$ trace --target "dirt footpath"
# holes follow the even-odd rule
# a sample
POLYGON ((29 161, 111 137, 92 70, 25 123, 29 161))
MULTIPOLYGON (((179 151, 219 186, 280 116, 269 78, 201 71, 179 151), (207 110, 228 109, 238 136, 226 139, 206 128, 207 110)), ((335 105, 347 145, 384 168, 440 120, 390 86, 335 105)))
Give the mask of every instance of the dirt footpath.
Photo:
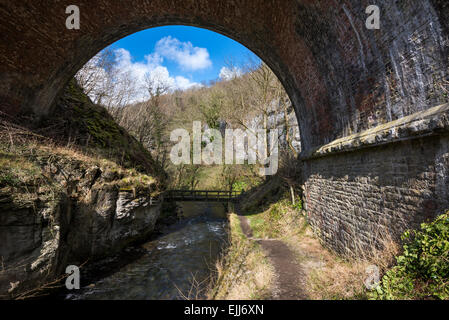
POLYGON ((239 215, 240 224, 243 232, 248 238, 259 243, 271 261, 275 269, 275 273, 277 278, 275 287, 273 291, 273 299, 280 300, 302 300, 307 299, 307 295, 299 284, 304 283, 305 276, 303 271, 300 266, 296 261, 294 254, 285 243, 280 240, 272 239, 254 239, 251 228, 246 217, 239 215))

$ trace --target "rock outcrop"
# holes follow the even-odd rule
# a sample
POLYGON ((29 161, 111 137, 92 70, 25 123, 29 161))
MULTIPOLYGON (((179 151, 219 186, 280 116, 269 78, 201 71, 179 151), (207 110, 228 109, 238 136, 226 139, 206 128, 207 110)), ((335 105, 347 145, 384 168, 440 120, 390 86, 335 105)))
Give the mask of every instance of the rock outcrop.
POLYGON ((64 273, 68 264, 80 265, 87 261, 92 261, 118 252, 134 241, 147 237, 153 230, 160 211, 160 204, 155 200, 159 196, 155 180, 148 176, 124 169, 104 160, 97 161, 77 155, 60 154, 54 150, 46 151, 41 148, 35 151, 32 160, 28 157, 19 158, 8 164, 10 170, 18 170, 29 162, 33 164, 34 176, 29 172, 25 181, 17 182, 13 180, 5 187, 5 181, 0 181, 0 298, 14 298, 39 294, 39 288, 44 289, 64 273))

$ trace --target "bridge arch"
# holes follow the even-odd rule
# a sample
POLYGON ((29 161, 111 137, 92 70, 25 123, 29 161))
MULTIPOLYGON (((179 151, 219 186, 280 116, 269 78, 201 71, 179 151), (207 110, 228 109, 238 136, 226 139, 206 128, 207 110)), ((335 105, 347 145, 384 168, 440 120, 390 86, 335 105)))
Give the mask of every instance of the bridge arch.
POLYGON ((431 109, 447 101, 448 55, 449 9, 444 0, 429 0, 404 2, 356 0, 253 0, 137 0, 131 1, 93 0, 76 0, 81 12, 81 27, 78 31, 65 29, 65 10, 73 1, 0 0, 0 110, 9 114, 33 112, 39 115, 46 115, 68 80, 97 52, 122 37, 150 27, 179 24, 201 27, 221 33, 243 44, 265 61, 283 84, 296 110, 302 138, 306 203, 312 219, 331 247, 348 249, 352 240, 369 238, 371 224, 353 222, 359 218, 371 221, 372 216, 381 215, 385 221, 377 223, 388 227, 388 219, 393 219, 396 201, 411 201, 402 209, 404 217, 410 210, 414 220, 419 221, 424 213, 432 215, 449 206, 447 134, 448 124, 441 115, 447 113, 447 108, 431 109), (365 9, 373 2, 380 7, 381 25, 379 30, 367 30, 365 9), (437 138, 431 142, 424 140, 404 143, 410 136, 419 137, 429 136, 429 132, 437 138), (380 149, 379 143, 397 143, 393 149, 380 149), (425 195, 415 196, 413 192, 423 186, 427 187, 425 195), (362 148, 375 146, 368 152, 361 152, 362 148), (424 145, 428 152, 415 152, 424 145), (329 222, 336 216, 343 217, 334 223, 329 222), (415 120, 421 120, 420 124, 409 126, 415 120), (378 195, 374 202, 370 194, 378 195))
POLYGON ((368 30, 365 26, 367 1, 335 1, 327 0, 317 1, 293 0, 249 1, 245 0, 225 1, 214 0, 174 1, 157 0, 151 1, 137 0, 132 3, 105 0, 77 1, 81 14, 81 26, 79 30, 68 30, 65 26, 67 1, 48 1, 41 3, 29 0, 19 2, 2 1, 0 33, 3 39, 0 44, 0 56, 3 62, 0 68, 2 110, 13 113, 31 109, 38 114, 47 113, 56 97, 70 78, 97 52, 120 38, 146 28, 174 24, 181 24, 206 28, 223 34, 245 45, 269 65, 283 84, 295 107, 302 132, 303 147, 307 149, 369 128, 436 105, 439 101, 429 99, 425 96, 432 90, 429 76, 424 70, 430 67, 442 76, 447 73, 446 60, 447 46, 444 42, 447 35, 445 26, 440 23, 447 14, 447 9, 441 9, 443 1, 427 0, 400 6, 389 1, 376 1, 381 10, 381 30, 368 30), (410 40, 414 35, 419 44, 410 40), (405 101, 393 101, 399 98, 405 101))

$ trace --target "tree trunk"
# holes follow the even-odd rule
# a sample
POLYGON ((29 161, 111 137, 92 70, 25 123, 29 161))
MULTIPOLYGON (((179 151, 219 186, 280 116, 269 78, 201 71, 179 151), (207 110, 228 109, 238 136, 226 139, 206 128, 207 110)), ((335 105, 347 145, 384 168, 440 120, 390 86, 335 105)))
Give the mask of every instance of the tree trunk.
POLYGON ((295 205, 295 197, 294 190, 292 185, 290 185, 290 190, 292 202, 292 205, 295 205))

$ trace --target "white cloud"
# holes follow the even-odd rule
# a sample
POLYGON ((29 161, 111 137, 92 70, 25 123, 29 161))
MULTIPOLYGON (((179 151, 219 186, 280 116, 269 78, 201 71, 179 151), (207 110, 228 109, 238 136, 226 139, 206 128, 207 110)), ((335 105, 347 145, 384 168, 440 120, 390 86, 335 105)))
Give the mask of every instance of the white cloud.
POLYGON ((166 67, 162 65, 163 61, 163 57, 157 52, 150 54, 145 57, 145 62, 133 62, 130 52, 125 49, 121 48, 115 50, 116 65, 115 67, 122 78, 128 77, 136 91, 133 96, 130 102, 131 103, 147 100, 148 96, 147 90, 145 87, 145 77, 150 77, 155 82, 168 87, 172 90, 185 90, 196 86, 200 87, 201 84, 193 82, 186 78, 181 76, 172 77, 166 67))
POLYGON ((229 68, 227 67, 222 67, 220 71, 219 78, 223 80, 230 80, 237 77, 241 76, 243 73, 241 69, 236 67, 229 68))
POLYGON ((159 55, 164 57, 177 63, 184 69, 194 71, 208 68, 212 66, 212 62, 210 59, 209 51, 205 48, 194 47, 191 42, 182 42, 175 38, 169 36, 163 38, 158 41, 155 48, 155 52, 159 55))
POLYGON ((116 50, 115 49, 116 61, 116 69, 121 73, 128 73, 132 76, 133 80, 139 81, 144 79, 146 73, 151 72, 159 65, 147 57, 147 61, 145 63, 139 62, 133 62, 130 52, 125 49, 121 48, 116 50))
POLYGON ((202 87, 203 85, 199 83, 193 82, 186 78, 181 76, 176 76, 175 79, 176 87, 181 90, 186 90, 195 87, 202 87))

